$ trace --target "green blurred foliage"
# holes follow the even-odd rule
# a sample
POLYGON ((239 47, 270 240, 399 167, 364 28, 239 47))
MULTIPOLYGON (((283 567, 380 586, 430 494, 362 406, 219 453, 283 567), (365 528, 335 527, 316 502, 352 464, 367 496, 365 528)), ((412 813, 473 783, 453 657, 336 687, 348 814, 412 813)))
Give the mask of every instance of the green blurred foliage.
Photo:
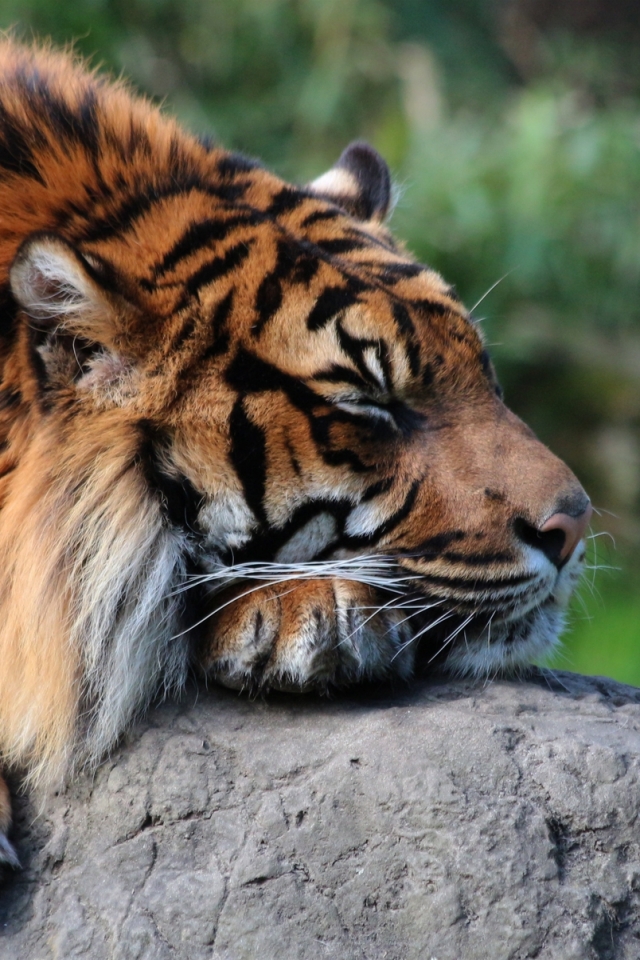
POLYGON ((573 614, 573 626, 558 664, 640 684, 640 63, 640 8, 623 0, 593 0, 588 5, 563 0, 115 0, 0 0, 0 27, 11 27, 23 38, 51 36, 56 43, 69 43, 169 105, 194 130, 212 132, 226 145, 261 157, 283 175, 300 181, 320 173, 355 137, 367 137, 390 161, 400 190, 393 226, 419 257, 442 271, 481 319, 511 406, 574 468, 603 512, 593 527, 614 533, 617 549, 604 537, 593 540, 594 564, 622 569, 591 571, 573 614))
POLYGON ((389 10, 376 0, 123 0, 79 0, 61 5, 54 0, 1 0, 0 26, 15 24, 18 35, 52 36, 59 44, 74 39, 76 48, 131 78, 141 88, 168 102, 193 129, 212 131, 226 145, 256 155, 290 175, 301 176, 301 169, 330 162, 356 129, 373 137, 382 112, 398 109, 395 50, 389 42, 389 10))

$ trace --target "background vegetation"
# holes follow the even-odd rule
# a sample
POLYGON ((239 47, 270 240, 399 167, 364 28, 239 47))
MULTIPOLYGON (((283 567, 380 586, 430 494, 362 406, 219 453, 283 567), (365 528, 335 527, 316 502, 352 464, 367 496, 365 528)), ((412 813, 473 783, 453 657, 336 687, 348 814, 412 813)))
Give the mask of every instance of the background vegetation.
POLYGON ((572 615, 573 627, 557 665, 640 683, 640 57, 640 5, 631 0, 0 0, 0 28, 14 27, 19 36, 52 36, 59 44, 74 39, 79 49, 168 103, 195 130, 213 132, 226 145, 262 157, 283 175, 300 181, 320 173, 355 137, 367 137, 390 161, 400 190, 393 226, 418 256, 443 271, 471 306, 499 281, 478 307, 510 404, 581 476, 601 514, 597 520, 592 545, 593 562, 606 568, 591 572, 572 615))

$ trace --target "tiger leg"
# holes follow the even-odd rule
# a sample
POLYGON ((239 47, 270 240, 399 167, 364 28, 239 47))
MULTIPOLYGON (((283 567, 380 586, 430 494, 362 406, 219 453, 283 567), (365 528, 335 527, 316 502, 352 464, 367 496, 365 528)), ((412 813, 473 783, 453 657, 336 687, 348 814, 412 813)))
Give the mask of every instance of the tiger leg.
POLYGON ((346 580, 316 579, 284 582, 257 587, 249 584, 216 598, 217 608, 207 622, 206 636, 200 650, 200 665, 207 674, 230 688, 295 690, 324 689, 331 685, 344 685, 363 679, 373 679, 393 675, 407 678, 413 670, 414 650, 411 640, 411 620, 404 609, 395 609, 389 597, 382 601, 369 586, 346 580))
POLYGON ((20 864, 14 849, 7 837, 7 833, 11 824, 11 803, 9 790, 5 780, 0 775, 0 865, 6 864, 16 869, 19 868, 20 864))

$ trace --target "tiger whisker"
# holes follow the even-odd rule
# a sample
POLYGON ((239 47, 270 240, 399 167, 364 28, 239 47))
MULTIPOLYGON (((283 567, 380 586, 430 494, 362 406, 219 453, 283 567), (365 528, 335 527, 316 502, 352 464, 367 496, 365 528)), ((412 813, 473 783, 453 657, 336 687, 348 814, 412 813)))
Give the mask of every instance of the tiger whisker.
POLYGON ((442 653, 442 652, 474 618, 474 614, 470 614, 461 625, 458 626, 449 636, 428 661, 429 664, 438 656, 442 653))
MULTIPOLYGON (((386 633, 388 634, 391 629, 399 627, 410 619, 417 615, 442 604, 445 600, 441 600, 425 606, 421 606, 413 610, 413 612, 392 626, 386 633)), ((413 642, 414 638, 407 642, 413 642)))
POLYGON ((603 507, 597 508, 593 506, 594 513, 598 516, 605 514, 612 517, 616 519, 620 519, 620 515, 619 515, 612 511, 604 508, 603 507))
POLYGON ((313 561, 297 564, 281 564, 276 562, 250 563, 223 566, 210 572, 189 577, 187 582, 181 584, 175 592, 180 593, 199 585, 220 582, 220 589, 227 587, 230 581, 241 579, 257 580, 335 578, 353 580, 373 587, 387 590, 394 589, 400 592, 406 589, 407 584, 420 578, 419 574, 397 574, 397 565, 394 557, 374 556, 363 556, 336 561, 313 561))
POLYGON ((514 267, 497 280, 494 284, 487 289, 487 290, 473 306, 469 309, 469 314, 473 314, 473 312, 486 298, 498 285, 512 273, 513 273, 516 268, 514 267))
MULTIPOLYGON (((413 609, 406 604, 401 604, 393 605, 390 600, 387 604, 374 608, 374 612, 362 623, 357 626, 349 635, 342 640, 338 646, 347 641, 363 627, 374 617, 379 613, 386 609, 413 609)), ((410 614, 391 626, 383 635, 387 636, 391 630, 400 626, 408 620, 422 612, 440 605, 445 601, 438 601, 427 605, 417 605, 410 614)), ((358 609, 364 609, 360 606, 358 609)))
POLYGON ((417 633, 403 644, 399 648, 391 659, 391 663, 410 645, 418 640, 422 636, 441 623, 454 616, 454 611, 448 611, 432 623, 423 628, 417 633))
POLYGON ((371 614, 361 623, 356 626, 352 631, 337 644, 338 647, 345 643, 358 632, 372 619, 377 615, 390 606, 395 598, 392 597, 387 603, 375 608, 371 614))
POLYGON ((240 594, 234 596, 222 604, 210 611, 202 618, 171 637, 172 641, 181 637, 200 626, 216 614, 231 604, 268 586, 272 586, 286 581, 287 579, 279 580, 262 583, 248 589, 240 594))

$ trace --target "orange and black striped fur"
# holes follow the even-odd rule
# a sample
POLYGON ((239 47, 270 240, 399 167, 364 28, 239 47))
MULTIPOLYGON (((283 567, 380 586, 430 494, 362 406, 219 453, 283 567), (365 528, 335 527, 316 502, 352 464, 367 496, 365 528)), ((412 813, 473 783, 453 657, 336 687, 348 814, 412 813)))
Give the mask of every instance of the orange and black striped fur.
MULTIPOLYGON (((328 173, 303 189, 285 183, 256 163, 191 137, 153 106, 62 54, 5 43, 0 48, 0 755, 5 766, 27 770, 33 781, 51 782, 79 763, 96 763, 159 690, 179 689, 191 664, 231 687, 306 689, 413 672, 415 659, 475 675, 515 669, 553 646, 582 563, 589 502, 574 477, 503 404, 480 334, 452 289, 435 272, 414 262, 383 225, 389 201, 389 174, 381 158, 365 144, 352 144, 328 173)), ((0 835, 9 825, 9 802, 0 780, 0 835)), ((13 854, 4 836, 0 857, 13 854)))

